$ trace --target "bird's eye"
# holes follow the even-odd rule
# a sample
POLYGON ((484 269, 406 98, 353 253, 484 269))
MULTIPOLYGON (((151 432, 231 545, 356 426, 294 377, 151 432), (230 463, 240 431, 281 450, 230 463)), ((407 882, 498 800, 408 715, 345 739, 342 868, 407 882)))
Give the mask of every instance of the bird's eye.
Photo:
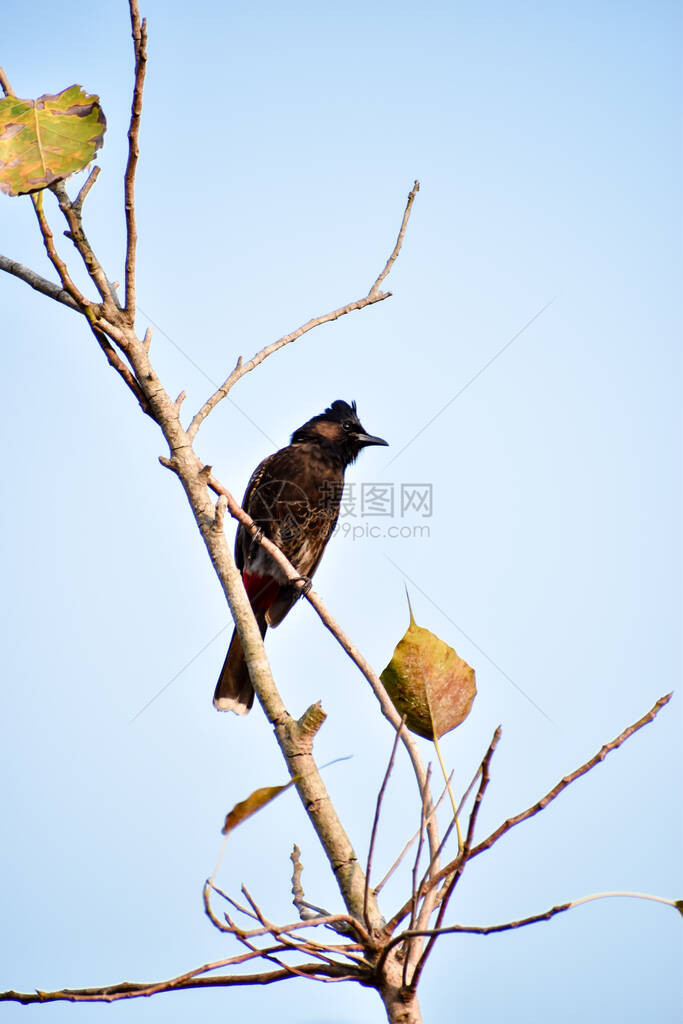
POLYGON ((353 426, 353 422, 348 420, 343 422, 342 427, 345 432, 348 432, 352 430, 353 426))

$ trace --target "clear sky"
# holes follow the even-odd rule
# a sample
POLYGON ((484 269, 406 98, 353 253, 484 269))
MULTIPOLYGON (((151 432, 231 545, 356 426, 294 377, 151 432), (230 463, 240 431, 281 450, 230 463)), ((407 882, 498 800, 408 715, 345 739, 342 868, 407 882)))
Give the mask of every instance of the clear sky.
MULTIPOLYGON (((138 182, 140 329, 158 324, 151 352, 163 380, 193 413, 236 362, 312 317, 365 294, 392 248, 408 190, 417 177, 422 185, 387 301, 306 336, 244 379, 199 434, 198 452, 238 496, 256 463, 334 398, 356 399, 364 425, 392 445, 365 452, 347 477, 356 487, 384 482, 399 502, 403 485, 432 485, 433 513, 370 517, 355 503, 322 562, 315 589, 379 670, 408 623, 403 584, 409 585, 416 619, 451 643, 476 668, 479 693, 469 720, 443 743, 462 790, 499 722, 504 726, 479 835, 528 805, 681 682, 681 7, 669 2, 490 3, 194 4, 146 0, 150 55, 138 182)), ((225 603, 176 481, 155 461, 164 448, 76 317, 12 279, 0 278, 3 346, 3 613, 5 695, 0 732, 5 834, 0 853, 1 988, 40 989, 165 978, 233 952, 202 915, 201 887, 217 856, 224 813, 253 788, 286 780, 286 770, 259 708, 244 721, 214 713, 210 699, 229 633, 225 603)), ((488 925, 525 916, 591 892, 627 889, 681 898, 681 701, 679 691, 663 715, 547 810, 470 866, 451 909, 451 922, 488 925)), ((680 1022, 681 923, 674 911, 654 903, 612 900, 589 904, 546 924, 501 936, 444 938, 424 976, 422 1003, 426 1021, 680 1022)), ((121 174, 129 104, 131 53, 124 0, 92 6, 9 0, 4 6, 0 58, 19 96, 33 97, 77 83, 100 95, 108 121, 100 178, 85 207, 87 231, 111 278, 122 274, 121 174)), ((393 738, 364 682, 303 602, 267 641, 275 674, 292 714, 320 698, 329 716, 316 744, 320 760, 353 755, 326 771, 326 781, 364 862, 374 802, 393 738)), ((295 981, 268 990, 178 994, 104 1007, 2 1007, 7 1021, 244 1019, 333 1024, 383 1019, 374 993, 295 981)), ((289 852, 300 844, 308 899, 335 910, 341 907, 309 823, 290 792, 233 837, 219 878, 234 893, 244 881, 272 919, 291 920, 289 852)), ((402 762, 393 776, 378 852, 378 871, 387 868, 418 820, 414 780, 402 762)), ((0 199, 0 251, 51 276, 28 200, 0 199)), ((395 888, 382 906, 388 917, 406 890, 395 888)))

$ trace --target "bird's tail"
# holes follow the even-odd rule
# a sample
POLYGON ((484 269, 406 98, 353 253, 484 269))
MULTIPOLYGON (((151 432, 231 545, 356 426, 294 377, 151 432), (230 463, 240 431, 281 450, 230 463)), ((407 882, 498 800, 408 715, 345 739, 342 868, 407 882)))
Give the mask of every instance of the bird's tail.
MULTIPOLYGON (((232 711, 240 715, 248 713, 253 703, 254 693, 243 651, 242 644, 235 628, 230 644, 216 687, 213 699, 214 706, 221 711, 232 711)), ((265 617, 265 612, 254 611, 261 633, 264 638, 267 628, 265 617)))

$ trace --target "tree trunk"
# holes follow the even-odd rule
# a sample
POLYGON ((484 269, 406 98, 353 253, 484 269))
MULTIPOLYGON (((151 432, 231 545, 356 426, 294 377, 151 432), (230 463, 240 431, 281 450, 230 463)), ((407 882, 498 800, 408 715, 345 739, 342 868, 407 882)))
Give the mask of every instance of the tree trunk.
POLYGON ((398 957, 398 950, 394 950, 388 957, 382 971, 383 979, 378 991, 385 1007, 389 1024, 422 1024, 422 1018, 416 991, 403 986, 403 963, 398 957))

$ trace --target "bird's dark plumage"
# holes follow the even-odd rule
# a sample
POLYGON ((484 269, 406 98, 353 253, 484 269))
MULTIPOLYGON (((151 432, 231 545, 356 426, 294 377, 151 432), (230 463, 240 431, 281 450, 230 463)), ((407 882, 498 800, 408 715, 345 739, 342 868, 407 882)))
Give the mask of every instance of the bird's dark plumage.
MULTIPOLYGON (((366 433, 358 418, 356 404, 337 400, 321 414, 311 419, 292 433, 291 444, 263 460, 252 475, 243 498, 242 506, 270 540, 277 545, 302 576, 312 578, 338 519, 346 467, 355 461, 362 448, 371 445, 387 445, 386 441, 366 433)), ((263 637, 268 626, 277 626, 287 614, 299 595, 299 589, 289 583, 270 557, 248 531, 239 525, 234 555, 263 637)), ((220 710, 231 710, 243 715, 251 708, 254 695, 239 637, 235 629, 214 695, 214 705, 220 710)))

